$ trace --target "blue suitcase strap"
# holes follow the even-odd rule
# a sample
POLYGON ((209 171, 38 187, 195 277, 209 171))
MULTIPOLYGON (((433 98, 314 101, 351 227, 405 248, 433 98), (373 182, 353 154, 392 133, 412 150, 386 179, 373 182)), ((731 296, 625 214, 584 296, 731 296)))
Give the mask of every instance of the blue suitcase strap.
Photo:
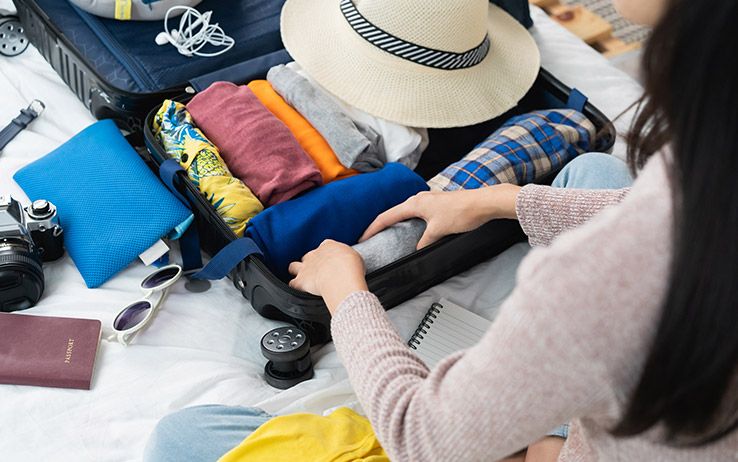
MULTIPOLYGON (((256 243, 251 238, 240 238, 231 242, 223 248, 203 267, 201 257, 199 236, 196 225, 192 224, 179 240, 183 263, 183 270, 186 272, 201 268, 200 270, 190 276, 194 279, 218 280, 225 277, 242 261, 250 255, 264 255, 256 243)), ((184 170, 175 159, 167 159, 160 165, 159 172, 160 177, 166 186, 191 210, 189 202, 176 187, 177 178, 184 170)))
POLYGON ((194 279, 218 280, 225 277, 242 261, 249 256, 254 255, 264 255, 256 244, 251 238, 240 238, 231 242, 220 250, 208 263, 204 268, 191 276, 194 279))
POLYGON ((569 108, 577 111, 583 113, 586 105, 588 101, 588 97, 586 96, 576 88, 573 88, 569 94, 566 106, 569 108))
POLYGON ((264 78, 267 72, 270 68, 280 64, 285 64, 293 60, 287 51, 283 49, 230 66, 198 77, 189 81, 194 91, 199 92, 207 88, 213 83, 217 81, 228 81, 237 84, 243 84, 259 78, 264 78))
POLYGON ((159 165, 159 175, 161 179, 170 191, 189 209, 191 209, 189 201, 184 197, 176 187, 177 175, 181 172, 186 175, 185 171, 175 159, 167 159, 159 165))

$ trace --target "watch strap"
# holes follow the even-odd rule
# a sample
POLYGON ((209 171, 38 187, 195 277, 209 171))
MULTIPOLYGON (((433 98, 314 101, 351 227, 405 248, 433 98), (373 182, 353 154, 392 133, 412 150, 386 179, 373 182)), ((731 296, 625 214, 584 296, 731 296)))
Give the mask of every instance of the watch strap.
POLYGON ((0 151, 35 119, 45 109, 45 105, 40 100, 34 100, 28 107, 21 110, 19 115, 15 118, 4 128, 0 132, 0 151))

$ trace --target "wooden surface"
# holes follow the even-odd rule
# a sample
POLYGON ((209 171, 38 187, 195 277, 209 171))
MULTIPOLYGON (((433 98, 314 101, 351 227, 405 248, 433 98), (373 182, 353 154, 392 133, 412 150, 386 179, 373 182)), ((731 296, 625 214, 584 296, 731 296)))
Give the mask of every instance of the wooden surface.
POLYGON ((561 24, 590 45, 608 39, 612 36, 613 28, 608 22, 586 9, 580 5, 571 6, 567 5, 556 5, 549 8, 549 13, 553 19, 561 24))
POLYGON ((529 4, 530 3, 541 8, 546 9, 552 6, 558 5, 560 1, 556 0, 529 0, 529 4))
POLYGON ((601 52, 605 56, 609 58, 631 51, 641 48, 641 43, 631 43, 629 44, 615 37, 610 37, 610 38, 594 44, 594 48, 601 52))
POLYGON ((627 43, 613 36, 613 27, 609 22, 581 5, 565 5, 556 0, 529 0, 530 3, 543 9, 556 21, 608 58, 640 48, 642 43, 627 43))

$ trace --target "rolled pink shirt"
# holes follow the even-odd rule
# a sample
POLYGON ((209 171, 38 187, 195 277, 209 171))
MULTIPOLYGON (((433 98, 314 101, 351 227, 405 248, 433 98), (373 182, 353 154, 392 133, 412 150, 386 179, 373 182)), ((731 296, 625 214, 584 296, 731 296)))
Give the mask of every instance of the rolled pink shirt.
POLYGON ((216 82, 204 91, 198 94, 187 104, 187 108, 197 125, 212 142, 220 149, 220 153, 233 175, 242 180, 254 193, 264 205, 269 206, 285 201, 304 191, 323 184, 319 169, 301 147, 288 128, 265 107, 247 86, 240 87, 228 82, 216 82))

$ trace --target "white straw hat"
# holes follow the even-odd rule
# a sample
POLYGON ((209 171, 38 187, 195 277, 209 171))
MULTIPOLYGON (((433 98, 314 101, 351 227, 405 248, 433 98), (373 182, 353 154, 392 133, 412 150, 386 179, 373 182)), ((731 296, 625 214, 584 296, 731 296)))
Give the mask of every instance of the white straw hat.
POLYGON ((531 87, 539 71, 540 55, 532 36, 511 16, 486 0, 287 0, 282 11, 281 22, 282 39, 288 51, 310 76, 328 91, 348 103, 375 116, 408 126, 437 128, 471 125, 494 118, 515 106, 531 87))

